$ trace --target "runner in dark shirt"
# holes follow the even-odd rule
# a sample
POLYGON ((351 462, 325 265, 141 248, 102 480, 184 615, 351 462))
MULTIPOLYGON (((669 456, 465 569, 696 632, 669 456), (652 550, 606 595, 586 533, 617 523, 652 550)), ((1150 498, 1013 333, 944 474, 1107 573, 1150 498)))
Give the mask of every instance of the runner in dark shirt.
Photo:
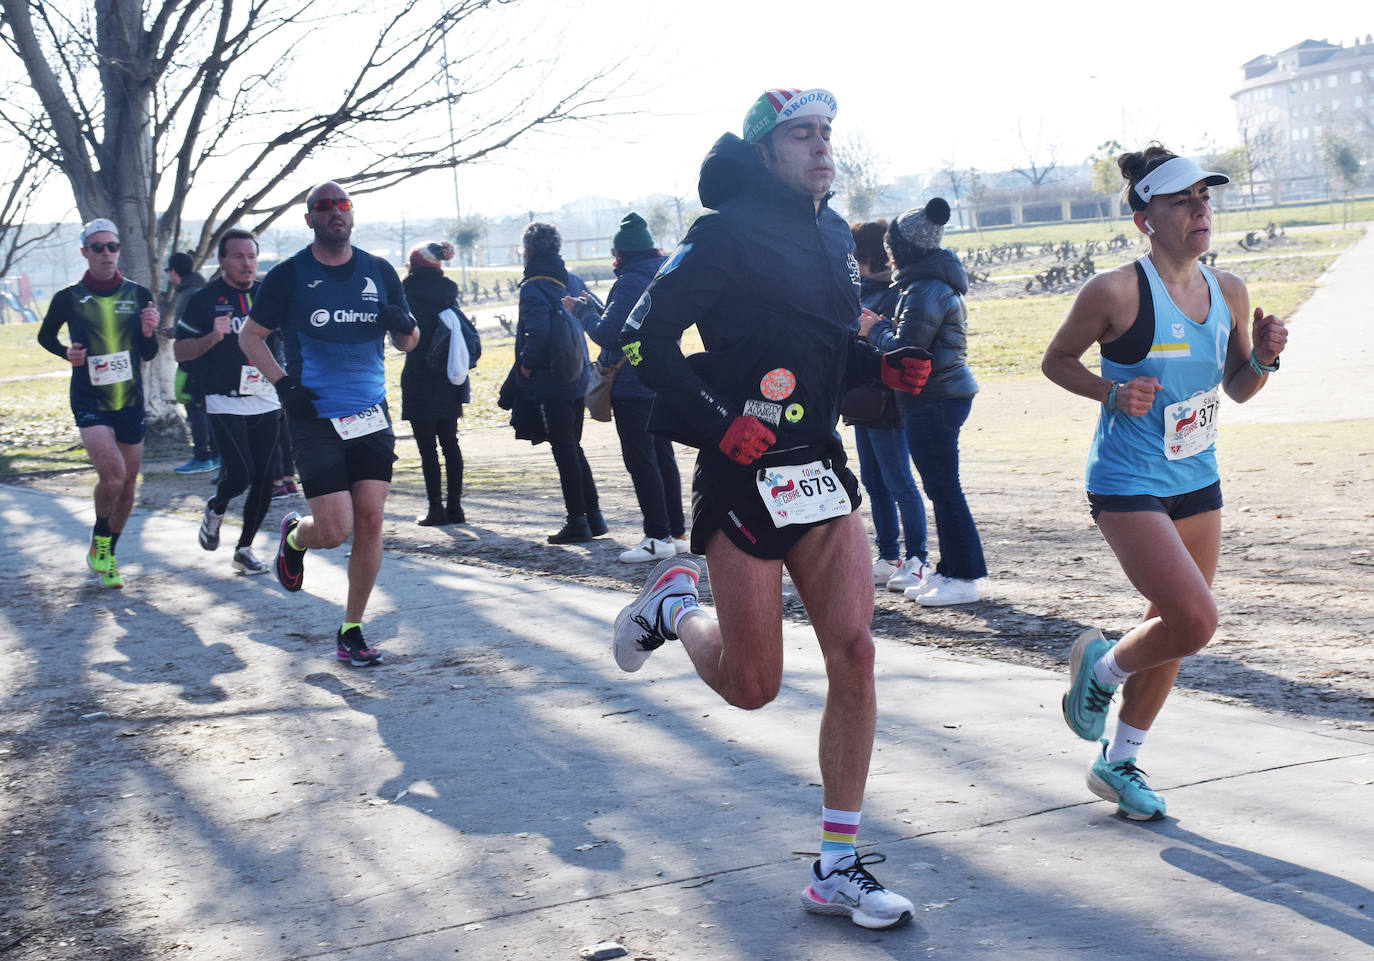
POLYGON ((86 562, 105 588, 123 588, 115 557, 116 544, 134 505, 145 427, 142 362, 152 359, 159 349, 155 333, 160 318, 149 289, 125 279, 118 269, 120 243, 116 224, 101 217, 83 226, 81 252, 89 267, 81 281, 58 292, 51 302, 38 336, 39 345, 72 364, 70 395, 72 413, 98 479, 93 492, 96 518, 86 562), (63 345, 57 337, 65 325, 71 344, 63 345))
POLYGON ((245 356, 273 385, 287 413, 295 460, 312 515, 304 518, 293 511, 283 519, 276 560, 277 577, 288 592, 302 589, 304 551, 336 547, 352 536, 345 615, 336 639, 336 657, 357 667, 380 664, 381 652, 365 643, 360 623, 382 562, 382 514, 392 475, 395 440, 385 393, 384 342, 388 336, 397 350, 410 351, 420 338, 395 269, 349 243, 353 225, 352 199, 336 182, 316 186, 307 196, 305 220, 315 234, 311 245, 269 272, 238 339, 245 356), (266 337, 279 330, 285 342, 285 370, 267 347, 266 337))
POLYGON ((835 97, 820 90, 768 90, 748 112, 743 139, 726 133, 701 167, 700 198, 713 211, 699 218, 632 311, 621 333, 621 346, 644 383, 657 394, 650 428, 700 449, 693 486, 692 549, 706 555, 718 620, 697 607, 697 565, 683 559, 666 559, 653 570, 639 598, 616 618, 614 654, 621 669, 634 672, 666 640, 680 640, 702 679, 732 705, 754 710, 768 704, 780 690, 783 664, 781 577, 785 565, 808 611, 826 661, 829 684, 819 739, 823 797, 821 851, 799 901, 809 913, 844 915, 865 928, 890 928, 912 917, 912 902, 880 885, 868 870, 882 855, 857 856, 854 847, 875 729, 874 648, 868 628, 873 613, 873 584, 855 480, 836 429, 840 395, 848 385, 878 379, 901 391, 919 391, 930 364, 900 350, 884 356, 858 338, 859 275, 848 225, 826 205, 834 172, 830 143, 835 97), (688 358, 679 349, 681 334, 696 325, 705 350, 688 358))

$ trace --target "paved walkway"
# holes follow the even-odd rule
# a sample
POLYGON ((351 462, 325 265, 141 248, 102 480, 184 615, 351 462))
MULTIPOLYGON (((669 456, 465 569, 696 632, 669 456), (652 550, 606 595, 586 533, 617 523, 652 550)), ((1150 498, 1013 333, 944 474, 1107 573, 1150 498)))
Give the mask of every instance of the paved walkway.
POLYGON ((1061 675, 883 641, 880 652, 880 726, 861 839, 888 855, 879 876, 919 905, 914 924, 885 934, 803 914, 797 904, 820 812, 814 745, 825 676, 808 629, 788 628, 788 677, 777 703, 755 714, 726 708, 697 681, 681 648, 670 644, 633 677, 617 672, 606 643, 622 594, 389 554, 368 623, 392 661, 378 671, 355 671, 333 661, 331 636, 344 588, 341 551, 310 555, 303 594, 286 596, 271 579, 226 576, 226 556, 189 549, 185 518, 137 513, 121 547, 129 588, 109 594, 73 570, 87 542, 88 502, 0 487, 5 618, 0 623, 0 734, 20 761, 38 751, 72 759, 58 784, 12 781, 1 799, 7 879, 30 909, 0 923, 17 937, 45 908, 100 917, 100 944, 132 940, 149 959, 177 944, 197 959, 573 959, 582 946, 614 938, 639 959, 1113 958, 1117 959, 1368 958, 1374 950, 1374 855, 1367 842, 1374 797, 1374 736, 1179 696, 1150 744, 1150 770, 1174 816, 1147 826, 1118 819, 1082 785, 1093 747, 1072 737, 1058 715, 1061 675))
MULTIPOLYGON (((1313 294, 1288 321, 1290 340, 1282 356, 1281 367, 1259 395, 1243 405, 1228 404, 1222 414, 1222 424, 1288 423, 1373 418, 1374 414, 1374 317, 1370 316, 1374 300, 1374 232, 1368 232, 1324 274, 1313 294)), ((1257 301, 1252 306, 1265 307, 1257 301)))

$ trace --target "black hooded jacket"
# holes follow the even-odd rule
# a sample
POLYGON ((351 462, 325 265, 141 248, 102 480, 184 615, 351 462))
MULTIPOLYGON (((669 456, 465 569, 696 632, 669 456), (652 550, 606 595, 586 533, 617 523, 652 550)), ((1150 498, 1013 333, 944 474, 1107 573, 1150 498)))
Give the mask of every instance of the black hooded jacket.
POLYGON ((898 394, 898 404, 903 407, 931 403, 953 398, 972 397, 979 389, 967 361, 967 309, 964 296, 968 289, 966 274, 956 255, 948 249, 932 249, 910 262, 898 265, 893 276, 893 287, 901 291, 891 323, 875 324, 867 338, 880 349, 885 351, 908 345, 924 348, 932 353, 931 375, 919 395, 898 394))
POLYGON ((773 452, 828 446, 835 441, 840 396, 849 385, 878 377, 878 352, 858 337, 859 277, 849 225, 823 203, 818 214, 812 198, 786 188, 763 164, 755 147, 728 133, 716 142, 703 163, 698 190, 703 204, 714 211, 698 218, 628 317, 619 340, 644 383, 657 393, 649 429, 712 453, 734 418, 747 413, 766 423, 777 436, 773 452), (684 358, 677 343, 685 330, 696 325, 706 351, 684 358))

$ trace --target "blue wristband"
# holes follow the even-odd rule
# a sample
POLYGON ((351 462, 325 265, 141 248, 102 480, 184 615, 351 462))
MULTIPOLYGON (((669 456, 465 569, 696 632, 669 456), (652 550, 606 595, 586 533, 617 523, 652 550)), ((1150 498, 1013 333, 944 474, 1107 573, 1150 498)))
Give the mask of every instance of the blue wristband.
POLYGON ((1118 389, 1122 382, 1118 381, 1114 381, 1109 391, 1108 397, 1105 405, 1108 411, 1116 411, 1116 397, 1118 389))

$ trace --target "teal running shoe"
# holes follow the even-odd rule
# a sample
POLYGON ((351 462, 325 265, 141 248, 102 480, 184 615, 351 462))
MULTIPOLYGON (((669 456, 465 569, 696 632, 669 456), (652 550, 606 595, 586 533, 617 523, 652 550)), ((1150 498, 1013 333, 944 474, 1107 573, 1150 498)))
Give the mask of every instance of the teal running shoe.
POLYGON ((1101 753, 1090 769, 1086 779, 1088 788, 1100 798, 1118 803, 1118 813, 1129 819, 1141 821, 1159 820, 1166 816, 1166 804, 1162 796, 1150 788, 1144 780, 1145 772, 1136 766, 1135 757, 1109 763, 1106 759, 1107 740, 1103 738, 1101 753))
POLYGON ((1077 736, 1085 740, 1099 740, 1103 735, 1108 711, 1116 686, 1107 687, 1098 683, 1093 674, 1093 665, 1115 644, 1106 640, 1097 629, 1091 628, 1084 631, 1075 641, 1070 651, 1070 687, 1062 699, 1062 710, 1065 721, 1077 736))

